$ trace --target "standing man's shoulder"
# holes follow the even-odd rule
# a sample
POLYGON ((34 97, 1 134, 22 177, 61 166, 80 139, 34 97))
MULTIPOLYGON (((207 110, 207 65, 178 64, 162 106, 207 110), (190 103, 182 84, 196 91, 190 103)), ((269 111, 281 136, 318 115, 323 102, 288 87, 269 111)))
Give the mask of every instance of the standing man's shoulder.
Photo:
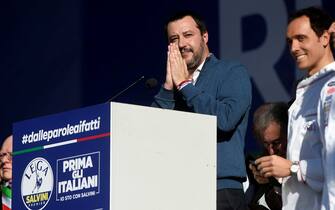
POLYGON ((329 78, 325 83, 324 83, 321 91, 321 95, 325 95, 323 94, 327 95, 325 96, 334 95, 335 91, 335 70, 331 72, 330 71, 329 78))
POLYGON ((213 64, 215 64, 212 66, 220 70, 221 73, 227 74, 238 73, 247 77, 249 77, 247 70, 247 69, 244 65, 237 61, 233 60, 219 59, 212 55, 212 57, 211 59, 213 64))
POLYGON ((213 72, 215 72, 213 76, 216 82, 219 86, 219 92, 224 95, 228 94, 234 97, 239 98, 238 101, 246 101, 246 107, 250 106, 252 95, 252 87, 250 78, 247 71, 246 67, 240 63, 236 61, 230 60, 218 59, 212 55, 210 63, 212 64, 213 72))
POLYGON ((326 66, 323 73, 323 78, 325 78, 321 92, 333 90, 335 87, 335 62, 332 62, 332 63, 326 66))

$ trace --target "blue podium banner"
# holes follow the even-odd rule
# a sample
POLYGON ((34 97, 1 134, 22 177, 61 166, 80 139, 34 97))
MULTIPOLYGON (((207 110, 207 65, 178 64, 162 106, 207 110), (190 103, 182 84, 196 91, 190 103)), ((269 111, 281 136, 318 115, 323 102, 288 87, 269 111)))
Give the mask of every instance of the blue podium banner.
POLYGON ((29 209, 33 210, 42 209, 79 209, 83 210, 102 209, 109 209, 110 203, 110 141, 111 137, 110 122, 110 104, 102 104, 98 105, 53 115, 33 119, 15 123, 13 129, 14 136, 13 157, 13 184, 12 209, 16 210, 29 209))

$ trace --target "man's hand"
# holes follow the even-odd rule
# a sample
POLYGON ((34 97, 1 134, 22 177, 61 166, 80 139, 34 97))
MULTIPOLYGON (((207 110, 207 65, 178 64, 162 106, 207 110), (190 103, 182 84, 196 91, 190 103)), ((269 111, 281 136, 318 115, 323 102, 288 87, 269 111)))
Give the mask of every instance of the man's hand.
POLYGON ((276 178, 280 178, 290 176, 291 173, 290 170, 292 163, 291 161, 276 155, 272 155, 270 156, 265 156, 257 159, 255 162, 257 166, 258 171, 265 177, 270 177, 272 176, 276 178))
POLYGON ((173 88, 173 83, 171 71, 169 56, 170 57, 169 53, 170 55, 170 49, 167 53, 167 57, 166 72, 166 77, 164 85, 164 88, 168 90, 172 90, 173 88))
POLYGON ((334 45, 333 47, 335 48, 335 26, 335 22, 333 22, 328 30, 328 31, 330 34, 330 39, 334 40, 333 41, 333 45, 334 45))
POLYGON ((330 33, 335 33, 335 22, 333 22, 329 28, 328 31, 330 33))
POLYGON ((168 58, 170 65, 170 69, 172 77, 172 80, 175 86, 178 86, 181 82, 191 78, 191 76, 188 71, 187 68, 186 62, 185 61, 182 57, 178 47, 175 43, 171 43, 169 46, 168 58))
POLYGON ((263 176, 257 169, 255 165, 251 164, 249 164, 249 167, 253 174, 255 180, 260 184, 264 184, 269 183, 269 179, 263 176))

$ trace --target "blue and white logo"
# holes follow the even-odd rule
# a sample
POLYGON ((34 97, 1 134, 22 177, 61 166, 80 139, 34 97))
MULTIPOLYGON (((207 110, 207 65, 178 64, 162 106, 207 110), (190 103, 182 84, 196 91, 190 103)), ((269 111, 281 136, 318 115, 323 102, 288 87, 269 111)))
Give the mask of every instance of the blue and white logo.
POLYGON ((21 182, 21 194, 23 202, 28 209, 33 210, 40 210, 44 208, 50 200, 53 189, 54 181, 54 177, 52 169, 49 163, 45 158, 37 157, 30 162, 26 167, 23 174, 21 182))
POLYGON ((97 195, 100 191, 100 152, 94 152, 63 158, 57 160, 56 196, 56 200, 61 202, 84 198, 93 196, 97 195))

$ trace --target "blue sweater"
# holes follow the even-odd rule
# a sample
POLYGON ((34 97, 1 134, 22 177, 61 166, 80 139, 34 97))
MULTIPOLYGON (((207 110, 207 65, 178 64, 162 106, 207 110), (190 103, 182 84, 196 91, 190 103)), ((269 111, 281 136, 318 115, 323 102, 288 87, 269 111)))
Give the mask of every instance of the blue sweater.
POLYGON ((181 91, 173 91, 167 90, 162 87, 158 94, 156 95, 152 106, 183 111, 212 115, 217 116, 217 189, 228 188, 242 188, 241 182, 245 180, 246 174, 244 158, 244 142, 247 125, 248 115, 251 104, 251 83, 245 67, 238 63, 219 60, 212 54, 206 61, 202 69, 195 85, 189 84, 184 87, 181 91))

